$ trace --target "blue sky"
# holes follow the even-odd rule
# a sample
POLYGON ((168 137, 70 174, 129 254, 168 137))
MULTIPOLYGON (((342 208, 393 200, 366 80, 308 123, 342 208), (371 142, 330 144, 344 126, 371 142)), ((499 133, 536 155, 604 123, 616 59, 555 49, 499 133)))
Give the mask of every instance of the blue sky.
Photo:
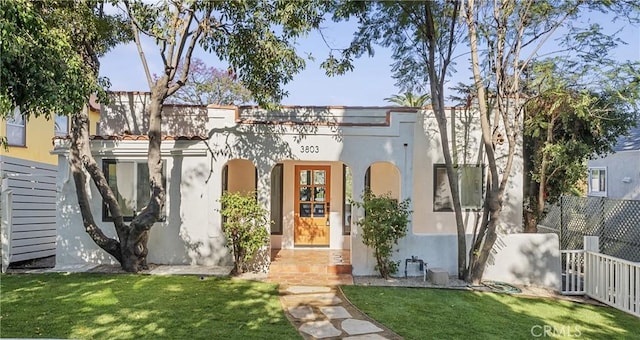
MULTIPOLYGON (((301 54, 311 53, 315 60, 307 62, 306 69, 294 76, 294 80, 285 86, 290 95, 283 100, 283 104, 294 105, 340 105, 365 106, 390 105, 383 99, 399 92, 391 75, 391 51, 377 46, 375 56, 371 58, 364 56, 356 61, 354 70, 342 76, 327 77, 319 65, 328 54, 329 50, 318 32, 314 32, 299 42, 298 47, 301 54)), ((148 91, 148 87, 135 44, 119 45, 101 59, 101 75, 109 78, 112 84, 111 90, 120 91, 148 91)), ((640 28, 611 22, 609 17, 595 16, 584 19, 598 22, 610 33, 622 29, 620 37, 629 44, 618 48, 614 53, 615 57, 621 60, 640 60, 640 28)), ((347 46, 355 27, 352 23, 338 23, 326 22, 323 30, 325 38, 334 47, 338 48, 347 46)), ((468 57, 460 57, 457 61, 457 71, 450 81, 453 86, 459 82, 469 83, 470 72, 466 69, 468 57)), ((151 40, 145 40, 143 44, 153 72, 159 73, 161 64, 156 48, 151 40)), ((221 62, 213 55, 200 50, 194 54, 209 65, 224 69, 228 66, 221 62)), ((553 48, 554 42, 550 39, 546 48, 553 48)), ((458 51, 466 50, 466 45, 459 45, 458 51)))

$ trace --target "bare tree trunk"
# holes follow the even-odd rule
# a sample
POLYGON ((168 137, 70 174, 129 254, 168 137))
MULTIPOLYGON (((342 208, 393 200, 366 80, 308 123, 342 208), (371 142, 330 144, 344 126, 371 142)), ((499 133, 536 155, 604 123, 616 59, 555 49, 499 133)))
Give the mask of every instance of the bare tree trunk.
MULTIPOLYGON (((72 115, 71 147, 70 148, 70 162, 72 174, 74 180, 78 202, 85 230, 96 244, 119 261, 122 259, 120 243, 117 240, 107 237, 96 224, 91 211, 89 197, 86 186, 86 176, 84 171, 84 167, 91 168, 96 164, 90 152, 88 131, 89 119, 85 107, 82 111, 72 115)), ((107 183, 102 174, 103 181, 93 179, 98 187, 103 183, 107 183)), ((99 175, 94 171, 90 172, 92 178, 99 175)))
POLYGON ((489 172, 490 170, 487 191, 487 198, 485 202, 485 215, 488 219, 487 223, 483 221, 482 226, 470 252, 470 257, 469 270, 467 273, 466 280, 475 284, 480 282, 490 251, 494 244, 497 237, 496 230, 500 220, 500 214, 502 206, 501 195, 498 191, 499 186, 498 179, 498 174, 491 128, 489 123, 488 116, 489 112, 487 104, 487 96, 480 70, 477 41, 477 33, 474 9, 475 4, 473 0, 469 0, 467 4, 465 15, 469 32, 469 39, 471 54, 471 62, 474 79, 475 87, 478 97, 478 103, 482 134, 482 140, 487 158, 489 172))
MULTIPOLYGON (((447 122, 448 122, 445 111, 444 88, 445 77, 450 60, 453 48, 453 37, 450 37, 448 49, 444 56, 445 59, 440 72, 437 72, 436 61, 436 51, 438 47, 436 39, 437 30, 433 16, 433 12, 431 6, 434 5, 426 1, 424 4, 425 31, 427 44, 426 48, 428 55, 426 59, 431 95, 431 102, 438 126, 443 155, 447 172, 452 199, 453 208, 456 222, 458 255, 458 276, 461 280, 465 277, 467 266, 466 235, 461 206, 458 184, 458 177, 454 167, 448 135, 447 122)), ((453 36, 455 28, 459 6, 459 2, 455 2, 450 31, 453 36)), ((452 124, 455 130, 455 121, 452 115, 452 124)), ((455 150, 455 139, 452 143, 455 150)))
POLYGON ((165 203, 165 191, 162 173, 163 173, 163 164, 161 156, 161 146, 162 136, 161 132, 162 112, 163 102, 167 96, 168 88, 168 77, 165 75, 158 80, 153 87, 151 93, 151 100, 149 108, 149 128, 148 135, 149 139, 148 152, 148 163, 150 182, 151 199, 145 208, 134 218, 130 225, 130 233, 123 243, 122 258, 122 265, 125 270, 135 272, 147 268, 146 257, 148 253, 148 249, 147 244, 149 236, 149 232, 154 223, 160 219, 160 214, 164 207, 165 203))

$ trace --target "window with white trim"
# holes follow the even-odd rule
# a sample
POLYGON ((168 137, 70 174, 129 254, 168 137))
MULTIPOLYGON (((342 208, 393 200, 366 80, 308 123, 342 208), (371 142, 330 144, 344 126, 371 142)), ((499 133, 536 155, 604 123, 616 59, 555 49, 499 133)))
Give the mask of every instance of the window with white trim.
MULTIPOLYGON (((458 186, 461 204, 461 208, 472 210, 482 208, 483 200, 483 166, 476 164, 456 165, 454 169, 458 177, 458 186)), ((453 211, 453 202, 447 173, 445 164, 434 164, 434 185, 433 210, 437 212, 453 211)))
POLYGON ((69 117, 64 115, 63 116, 55 115, 54 124, 54 130, 55 136, 61 136, 63 137, 68 135, 69 129, 69 117))
POLYGON ((606 193, 607 185, 606 167, 593 167, 589 169, 589 177, 588 181, 589 195, 596 196, 606 196, 607 192, 606 193))
MULTIPOLYGON (((148 203, 151 196, 151 192, 147 160, 127 160, 105 159, 103 162, 103 170, 108 183, 114 194, 119 204, 125 221, 131 221, 148 203)), ((113 221, 106 203, 103 202, 103 221, 113 221)), ((160 221, 164 221, 166 213, 166 204, 164 209, 160 214, 160 221)), ((166 189, 166 164, 163 168, 163 181, 166 189)))
POLYGON ((11 146, 26 146, 26 119, 21 113, 19 108, 15 108, 11 117, 7 117, 6 124, 6 132, 7 144, 11 146))

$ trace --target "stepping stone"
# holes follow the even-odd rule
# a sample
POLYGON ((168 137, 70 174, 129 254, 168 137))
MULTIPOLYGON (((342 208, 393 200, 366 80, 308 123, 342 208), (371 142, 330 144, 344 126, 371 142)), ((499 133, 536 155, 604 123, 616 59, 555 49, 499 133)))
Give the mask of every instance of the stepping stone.
POLYGON ((354 336, 344 337, 343 340, 382 340, 389 339, 385 337, 378 334, 365 334, 363 335, 358 335, 354 336))
POLYGON ((294 294, 300 294, 317 293, 321 293, 330 292, 331 288, 330 287, 322 286, 292 286, 285 290, 288 292, 294 294))
POLYGON ((339 319, 352 318, 352 316, 344 307, 338 306, 330 306, 328 307, 319 307, 320 311, 330 319, 339 319))
POLYGON ((357 335, 362 334, 380 332, 384 330, 380 328, 368 321, 353 319, 347 319, 342 322, 341 328, 350 335, 357 335))
POLYGON ((292 295, 290 295, 281 297, 282 301, 287 305, 298 305, 302 304, 313 305, 337 305, 342 303, 342 300, 333 293, 323 293, 319 294, 292 295))
POLYGON ((318 339, 334 337, 339 336, 342 332, 334 327, 329 321, 314 321, 303 324, 298 330, 312 336, 318 339))
POLYGON ((288 309, 289 312, 294 318, 304 320, 315 320, 316 316, 311 307, 307 306, 300 306, 296 307, 292 307, 288 309))

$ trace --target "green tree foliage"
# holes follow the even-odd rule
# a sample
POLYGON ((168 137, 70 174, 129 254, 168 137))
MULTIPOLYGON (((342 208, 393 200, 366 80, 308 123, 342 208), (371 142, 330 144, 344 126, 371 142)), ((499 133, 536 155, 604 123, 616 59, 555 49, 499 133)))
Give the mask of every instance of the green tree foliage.
POLYGON ((640 6, 634 1, 502 1, 498 2, 469 0, 463 1, 437 1, 371 2, 336 2, 333 7, 335 19, 357 18, 358 29, 349 47, 340 51, 339 57, 334 48, 324 65, 328 74, 338 74, 353 69, 352 60, 366 53, 373 56, 373 44, 391 48, 393 53, 392 71, 402 90, 425 89, 427 84, 432 98, 432 104, 440 133, 443 154, 447 168, 455 213, 458 238, 458 276, 469 281, 479 282, 496 240, 498 227, 504 225, 503 210, 508 199, 507 190, 512 184, 514 162, 522 129, 522 109, 524 102, 521 94, 523 73, 538 55, 542 46, 553 40, 555 34, 559 35, 558 41, 563 49, 563 59, 579 68, 587 58, 598 60, 616 41, 614 36, 602 33, 602 28, 593 24, 581 26, 578 19, 590 11, 613 14, 627 22, 636 24, 640 6), (459 50, 463 42, 467 50, 457 52, 470 59, 469 69, 473 75, 473 89, 469 92, 474 95, 475 110, 482 132, 480 151, 487 168, 485 202, 480 225, 474 229, 471 249, 466 253, 465 227, 462 217, 450 148, 446 133, 448 122, 444 112, 445 81, 455 61, 452 52, 456 46, 459 50))
MULTIPOLYGON (((104 87, 108 86, 108 79, 97 77, 99 65, 98 57, 121 41, 126 40, 129 32, 122 24, 121 18, 116 15, 105 15, 102 1, 67 1, 47 0, 37 1, 18 0, 14 1, 0 1, 0 81, 0 118, 6 118, 17 106, 25 118, 43 115, 48 119, 53 115, 69 115, 81 111, 89 95, 95 93, 104 98, 104 87)), ((4 144, 6 137, 2 137, 0 144, 4 144)))
POLYGON ((558 60, 550 60, 532 65, 525 89, 531 96, 524 105, 525 119, 524 125, 525 151, 528 172, 525 190, 525 231, 536 232, 539 219, 543 216, 545 204, 556 201, 560 195, 571 193, 582 194, 576 186, 585 179, 586 161, 590 158, 603 155, 611 150, 618 137, 625 134, 630 126, 636 121, 638 99, 640 95, 640 81, 638 65, 626 62, 621 64, 613 61, 604 64, 601 54, 596 64, 589 62, 582 63, 578 72, 561 68, 570 66, 558 60), (600 81, 598 87, 582 83, 589 73, 598 73, 600 77, 607 81, 600 81))
MULTIPOLYGON (((207 105, 211 104, 222 105, 236 105, 250 102, 252 98, 251 93, 236 77, 231 70, 222 70, 211 66, 207 66, 205 62, 198 58, 194 58, 190 65, 191 69, 189 72, 187 82, 172 96, 168 98, 167 103, 178 104, 186 104, 207 105)), ((177 73, 181 73, 180 65, 177 73)))
POLYGON ((226 192, 221 196, 220 203, 223 208, 219 211, 225 219, 223 223, 223 230, 227 239, 227 246, 231 251, 234 258, 234 266, 233 273, 240 274, 247 271, 249 263, 260 249, 268 245, 269 241, 269 229, 271 222, 269 219, 268 211, 257 201, 255 192, 245 193, 226 192))
POLYGON ((412 107, 421 107, 426 106, 430 99, 430 95, 426 94, 418 95, 408 91, 403 94, 396 94, 384 99, 387 101, 399 105, 403 106, 412 107))
POLYGON ((100 55, 126 37, 128 30, 122 28, 120 18, 102 14, 97 1, 38 1, 17 0, 0 2, 0 81, 0 114, 3 118, 16 107, 20 107, 20 111, 25 117, 44 115, 48 118, 55 114, 64 115, 79 111, 85 103, 88 94, 100 91, 106 83, 106 79, 98 79, 92 67, 100 55), (88 64, 78 47, 91 49, 95 57, 88 64), (100 41, 101 44, 83 45, 92 40, 100 41))
POLYGON ((578 69, 589 60, 598 60, 615 40, 614 36, 603 33, 601 27, 588 23, 584 27, 580 21, 581 17, 591 11, 623 15, 630 21, 637 20, 640 7, 635 3, 619 1, 615 2, 605 1, 576 2, 570 1, 530 1, 478 2, 466 0, 461 11, 467 28, 471 65, 483 137, 484 153, 488 171, 487 187, 483 219, 478 232, 474 237, 469 255, 470 260, 468 280, 476 283, 480 281, 496 240, 499 227, 505 223, 503 219, 505 204, 510 200, 507 191, 516 175, 514 161, 522 133, 523 95, 523 75, 532 62, 539 54, 541 48, 557 33, 559 37, 558 59, 576 65, 574 69, 578 69), (504 146, 500 141, 505 140, 504 146))
POLYGON ((408 199, 398 203, 397 199, 393 199, 387 194, 377 196, 367 190, 363 195, 362 202, 354 202, 355 206, 364 209, 365 214, 364 218, 356 222, 362 229, 362 236, 364 244, 373 248, 376 261, 376 268, 382 277, 386 279, 392 274, 397 273, 399 263, 391 260, 395 246, 402 237, 406 236, 408 223, 411 212, 409 209, 410 202, 408 199))

